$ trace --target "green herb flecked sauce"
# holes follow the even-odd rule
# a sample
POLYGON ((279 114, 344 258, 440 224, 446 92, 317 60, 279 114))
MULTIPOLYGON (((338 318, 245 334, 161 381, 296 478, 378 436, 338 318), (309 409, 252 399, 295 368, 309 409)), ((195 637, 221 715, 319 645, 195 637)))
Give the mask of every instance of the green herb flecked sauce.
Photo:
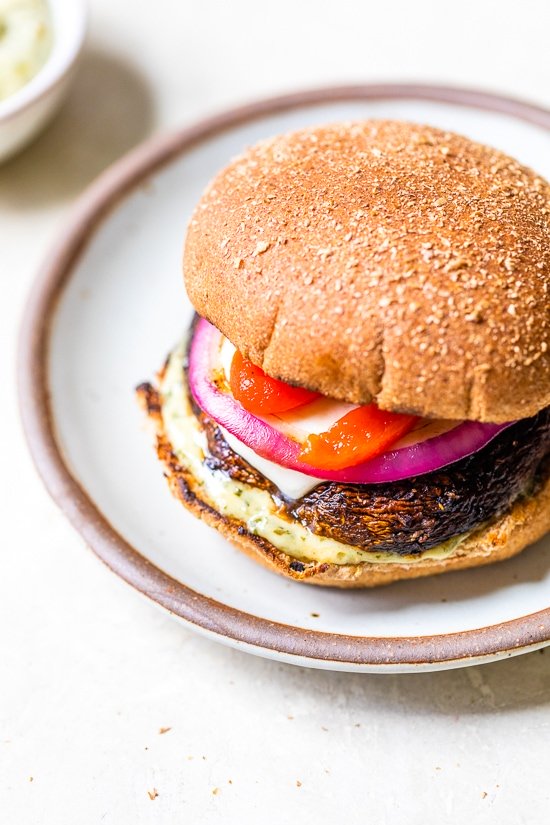
POLYGON ((29 82, 45 64, 51 52, 53 38, 50 14, 45 0, 0 0, 0 101, 15 93, 29 82))

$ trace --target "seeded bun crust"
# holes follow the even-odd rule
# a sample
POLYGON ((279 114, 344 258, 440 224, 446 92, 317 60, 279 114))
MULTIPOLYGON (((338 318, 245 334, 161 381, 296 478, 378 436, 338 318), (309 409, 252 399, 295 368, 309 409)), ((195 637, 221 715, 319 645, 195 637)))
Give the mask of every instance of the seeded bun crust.
POLYGON ((499 422, 530 416, 550 403, 550 184, 501 152, 439 129, 391 121, 367 121, 314 128, 266 140, 245 152, 217 176, 200 201, 189 225, 184 257, 186 289, 197 311, 218 327, 238 349, 273 376, 355 404, 375 400, 382 408, 433 417, 499 422))
POLYGON ((250 557, 271 570, 295 580, 312 584, 345 588, 365 588, 389 584, 395 581, 421 577, 488 564, 511 557, 542 537, 550 528, 550 478, 535 495, 521 499, 504 515, 492 523, 473 532, 459 547, 454 556, 440 560, 428 558, 411 563, 363 563, 351 565, 340 565, 315 562, 309 563, 298 562, 266 540, 249 532, 244 524, 217 511, 213 503, 205 498, 202 486, 176 459, 164 429, 158 392, 148 383, 137 388, 138 399, 148 415, 156 431, 158 457, 164 466, 166 479, 173 495, 194 515, 216 529, 231 543, 250 557))

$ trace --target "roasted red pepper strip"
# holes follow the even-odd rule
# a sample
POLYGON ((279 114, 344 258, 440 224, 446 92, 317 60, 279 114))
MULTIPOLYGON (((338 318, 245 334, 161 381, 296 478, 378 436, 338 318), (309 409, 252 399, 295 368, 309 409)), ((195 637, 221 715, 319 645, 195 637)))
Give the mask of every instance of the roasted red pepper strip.
POLYGON ((414 416, 394 413, 381 410, 374 403, 356 408, 337 421, 325 432, 308 436, 299 458, 317 469, 338 470, 365 462, 384 452, 403 436, 410 431, 418 419, 414 416))
POLYGON ((236 351, 231 362, 230 377, 230 386, 234 398, 240 402, 245 409, 256 415, 264 415, 284 412, 309 403, 319 397, 319 394, 304 389, 291 386, 267 375, 262 369, 243 357, 241 353, 236 351))

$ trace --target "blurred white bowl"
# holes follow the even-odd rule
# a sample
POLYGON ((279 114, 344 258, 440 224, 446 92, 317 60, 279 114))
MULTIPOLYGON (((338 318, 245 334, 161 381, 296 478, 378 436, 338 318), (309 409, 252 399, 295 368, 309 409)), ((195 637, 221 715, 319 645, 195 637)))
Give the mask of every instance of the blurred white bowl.
POLYGON ((0 163, 21 149, 36 136, 39 131, 45 126, 58 109, 68 89, 78 57, 82 48, 86 30, 87 18, 87 0, 47 0, 51 12, 53 33, 51 54, 42 68, 29 82, 16 92, 0 102, 0 163))

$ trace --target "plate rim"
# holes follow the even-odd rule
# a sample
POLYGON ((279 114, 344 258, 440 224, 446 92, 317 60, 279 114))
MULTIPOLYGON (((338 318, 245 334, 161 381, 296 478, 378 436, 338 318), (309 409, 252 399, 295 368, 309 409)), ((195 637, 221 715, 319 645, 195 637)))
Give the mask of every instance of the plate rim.
POLYGON ((55 437, 55 423, 49 399, 47 372, 50 327, 58 300, 81 255, 106 216, 132 191, 152 174, 199 143, 244 123, 280 112, 340 101, 419 99, 503 113, 550 131, 550 110, 506 96, 465 88, 409 83, 376 83, 315 88, 263 99, 231 108, 167 135, 153 137, 108 167, 76 200, 69 221, 48 254, 35 279, 25 305, 20 328, 17 358, 17 379, 20 416, 31 457, 47 491, 95 554, 117 575, 141 593, 184 622, 224 642, 243 647, 258 654, 322 666, 384 670, 450 667, 510 655, 550 643, 550 608, 503 622, 472 630, 432 635, 397 637, 354 636, 320 631, 277 622, 234 608, 190 588, 153 564, 115 530, 68 468, 55 437))

